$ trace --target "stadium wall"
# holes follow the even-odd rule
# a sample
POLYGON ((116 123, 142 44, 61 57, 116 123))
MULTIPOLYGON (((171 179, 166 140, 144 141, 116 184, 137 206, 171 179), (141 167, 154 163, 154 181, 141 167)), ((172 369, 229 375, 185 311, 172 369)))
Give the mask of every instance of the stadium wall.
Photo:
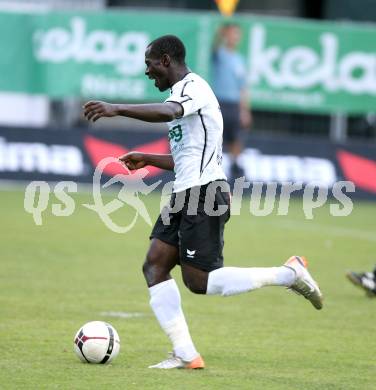
MULTIPOLYGON (((47 129, 0 128, 0 180, 23 181, 43 180, 54 182, 64 180, 86 183, 92 182, 95 169, 100 161, 106 157, 117 157, 131 150, 138 150, 143 152, 168 153, 169 149, 167 137, 161 133, 153 131, 145 132, 110 130, 96 130, 74 129, 62 131, 47 129)), ((307 184, 311 183, 330 188, 337 182, 345 180, 354 182, 356 190, 352 197, 376 200, 376 146, 363 143, 353 143, 349 145, 343 145, 299 137, 274 137, 251 134, 247 142, 247 146, 241 155, 240 162, 244 169, 246 180, 250 182, 276 182, 280 184, 288 182, 307 184)), ((173 180, 173 173, 163 171, 154 167, 149 167, 149 173, 145 179, 146 183, 153 183, 160 179, 164 182, 173 180)), ((105 167, 103 171, 104 179, 119 174, 128 174, 120 164, 112 163, 105 167)), ((225 169, 229 169, 228 156, 224 154, 223 162, 225 169)))

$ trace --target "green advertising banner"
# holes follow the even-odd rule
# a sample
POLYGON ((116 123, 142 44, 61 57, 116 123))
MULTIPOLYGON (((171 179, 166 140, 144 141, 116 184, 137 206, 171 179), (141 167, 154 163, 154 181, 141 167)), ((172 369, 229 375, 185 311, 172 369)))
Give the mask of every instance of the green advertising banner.
POLYGON ((248 67, 254 105, 266 109, 289 110, 300 110, 308 112, 336 112, 359 113, 376 112, 376 27, 367 27, 353 24, 325 23, 291 20, 264 20, 250 21, 246 18, 241 18, 242 29, 247 32, 247 43, 243 49, 248 61, 248 67))
POLYGON ((180 15, 176 17, 166 14, 131 12, 117 13, 89 13, 85 14, 49 13, 26 15, 0 13, 0 46, 5 56, 0 59, 0 90, 47 94, 54 98, 69 96, 96 97, 112 99, 131 99, 135 101, 161 99, 161 94, 145 76, 144 52, 147 45, 151 40, 161 35, 176 32, 188 46, 187 62, 194 68, 200 70, 199 26, 200 17, 180 15))
MULTIPOLYGON (((54 13, 27 14, 0 13, 0 91, 46 94, 53 98, 73 96, 87 98, 100 98, 112 100, 159 101, 164 97, 145 76, 144 53, 147 43, 161 35, 170 33, 178 35, 184 42, 187 48, 187 62, 191 69, 210 81, 211 44, 217 28, 224 21, 218 14, 132 11, 116 11, 118 12, 54 13)), ((376 111, 376 27, 351 24, 319 23, 289 19, 274 19, 251 16, 239 16, 234 19, 242 27, 243 39, 239 48, 246 61, 253 107, 262 109, 328 113, 332 112, 363 113, 376 111)))

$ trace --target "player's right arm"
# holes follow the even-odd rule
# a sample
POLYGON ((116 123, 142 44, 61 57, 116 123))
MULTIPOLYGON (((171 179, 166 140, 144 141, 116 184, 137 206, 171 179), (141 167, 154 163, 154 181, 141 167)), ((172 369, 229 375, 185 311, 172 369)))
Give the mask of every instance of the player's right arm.
POLYGON ((174 170, 174 162, 171 154, 161 154, 143 153, 135 151, 131 152, 119 157, 119 160, 131 170, 134 170, 142 168, 148 165, 154 166, 166 170, 174 170))
POLYGON ((174 102, 143 104, 113 104, 101 101, 89 101, 84 106, 84 116, 90 121, 96 122, 99 118, 106 117, 123 116, 149 122, 169 122, 177 118, 180 118, 183 114, 183 109, 181 105, 174 102))

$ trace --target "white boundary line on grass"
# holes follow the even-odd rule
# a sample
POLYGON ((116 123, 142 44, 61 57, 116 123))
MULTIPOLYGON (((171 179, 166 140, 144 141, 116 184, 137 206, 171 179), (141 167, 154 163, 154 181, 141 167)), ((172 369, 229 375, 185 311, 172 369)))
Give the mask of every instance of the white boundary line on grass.
POLYGON ((99 313, 102 316, 111 317, 128 319, 129 318, 140 318, 145 317, 148 315, 147 314, 139 312, 130 312, 112 311, 107 311, 99 313))

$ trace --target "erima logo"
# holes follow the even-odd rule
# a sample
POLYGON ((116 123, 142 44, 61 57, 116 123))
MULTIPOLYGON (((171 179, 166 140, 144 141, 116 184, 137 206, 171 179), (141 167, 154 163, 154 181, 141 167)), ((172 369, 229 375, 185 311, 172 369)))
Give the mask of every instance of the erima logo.
MULTIPOLYGON (((246 148, 239 157, 239 164, 243 167, 246 179, 252 182, 256 181, 269 182, 273 181, 280 182, 290 181, 295 182, 309 183, 313 181, 319 183, 323 186, 332 186, 337 180, 336 168, 333 162, 328 159, 322 158, 306 157, 302 157, 294 155, 273 155, 263 154, 260 150, 253 148, 246 148)), ((226 166, 229 166, 229 159, 226 155, 226 166)))
POLYGON ((194 256, 196 252, 196 250, 191 250, 187 249, 187 257, 190 258, 194 258, 194 256))
POLYGON ((78 147, 70 145, 49 145, 39 142, 30 143, 24 142, 9 142, 4 138, 0 137, 0 172, 37 172, 47 174, 78 176, 84 174, 84 168, 83 157, 81 151, 78 147))

